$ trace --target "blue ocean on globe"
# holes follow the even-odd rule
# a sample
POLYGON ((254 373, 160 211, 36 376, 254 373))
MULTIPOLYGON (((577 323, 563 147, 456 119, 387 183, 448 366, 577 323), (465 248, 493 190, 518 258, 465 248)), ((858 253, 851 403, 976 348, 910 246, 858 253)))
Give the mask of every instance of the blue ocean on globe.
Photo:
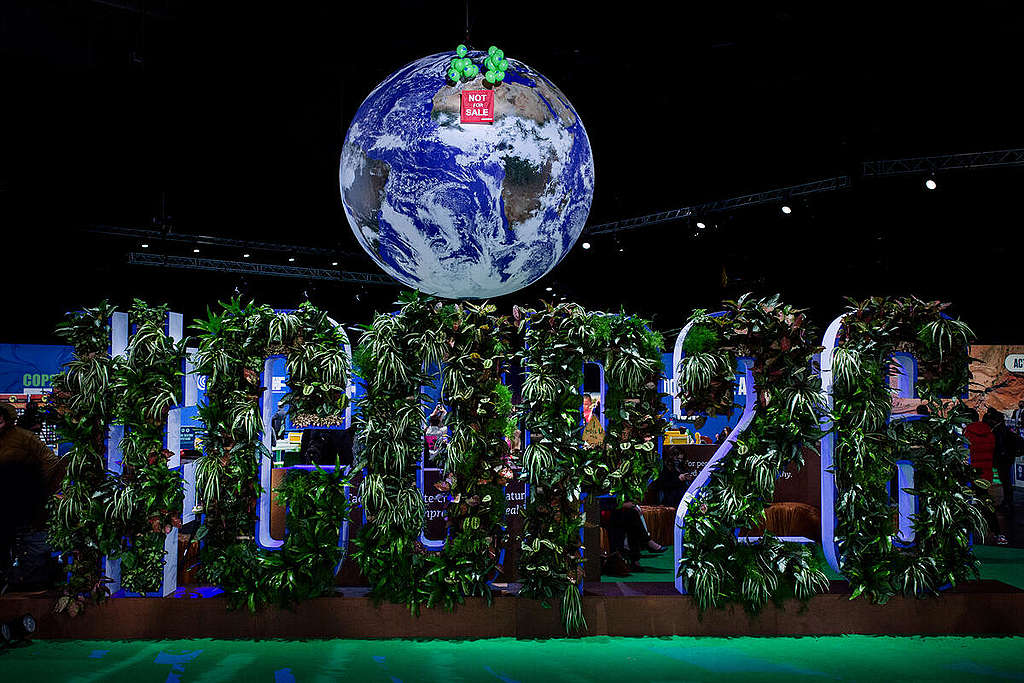
MULTIPOLYGON (((510 59, 504 82, 494 87, 494 123, 460 123, 461 91, 485 89, 483 76, 450 86, 445 75, 454 52, 424 57, 398 70, 372 91, 357 111, 344 141, 339 172, 342 201, 349 223, 360 244, 386 272, 412 288, 445 298, 486 298, 511 293, 540 279, 565 257, 581 233, 590 210, 594 186, 594 165, 590 143, 581 120, 565 95, 547 79, 521 62, 510 59)), ((475 51, 468 56, 479 64, 486 55, 475 51)))

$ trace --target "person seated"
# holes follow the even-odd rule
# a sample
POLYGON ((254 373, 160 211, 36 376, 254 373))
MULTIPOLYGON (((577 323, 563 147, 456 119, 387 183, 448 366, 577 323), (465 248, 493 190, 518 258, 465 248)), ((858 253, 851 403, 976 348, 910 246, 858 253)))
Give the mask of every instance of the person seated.
POLYGON ((617 499, 610 497, 600 498, 601 518, 601 526, 605 528, 608 534, 610 554, 618 553, 627 560, 629 569, 633 571, 641 571, 639 561, 642 551, 658 554, 664 552, 668 549, 655 542, 648 532, 643 520, 641 507, 630 500, 619 505, 617 499))
POLYGON ((685 451, 680 445, 665 446, 662 459, 662 467, 659 475, 650 486, 656 492, 657 498, 661 505, 677 508, 682 497, 695 477, 686 465, 685 458, 685 451))
POLYGON ((58 488, 63 477, 63 463, 29 430, 16 426, 17 412, 12 404, 0 404, 0 593, 8 586, 25 590, 45 588, 52 578, 49 568, 50 549, 46 541, 46 505, 49 498, 58 488))

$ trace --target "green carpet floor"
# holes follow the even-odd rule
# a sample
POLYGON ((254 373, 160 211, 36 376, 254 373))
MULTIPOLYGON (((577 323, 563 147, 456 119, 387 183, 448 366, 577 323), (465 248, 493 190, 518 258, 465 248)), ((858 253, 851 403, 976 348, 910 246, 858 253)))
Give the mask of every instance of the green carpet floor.
POLYGON ((1024 638, 906 637, 843 636, 815 638, 593 638, 540 641, 504 639, 473 641, 234 641, 212 640, 174 641, 40 641, 23 648, 0 651, 0 679, 7 681, 128 681, 132 683, 245 680, 270 682, 355 680, 361 683, 429 681, 499 681, 503 683, 602 681, 706 681, 741 680, 791 683, 821 680, 862 681, 912 681, 1023 680, 1024 638))
MULTIPOLYGON (((974 549, 975 556, 982 560, 981 578, 986 579, 998 580, 1024 590, 1024 549, 1007 547, 976 545, 974 549)), ((644 571, 631 573, 628 577, 602 576, 602 582, 673 582, 673 553, 670 547, 665 553, 658 555, 644 553, 639 563, 644 571)), ((830 579, 841 578, 831 570, 826 569, 830 579)))
MULTIPOLYGON (((503 683, 601 681, 711 681, 734 680, 795 682, 825 680, 856 681, 907 681, 1024 680, 1024 638, 918 637, 845 636, 812 638, 621 638, 603 637, 520 642, 510 638, 473 641, 338 640, 315 641, 232 641, 201 639, 186 641, 38 641, 26 646, 0 649, 0 681, 112 681, 185 683, 189 681, 263 681, 278 683, 348 679, 363 682, 407 683, 414 681, 499 681, 503 683)), ((1001 580, 1024 589, 1024 550, 979 545, 974 551, 983 561, 982 578, 1001 580)), ((647 571, 611 581, 671 581, 672 551, 659 555, 645 555, 640 562, 647 571)))

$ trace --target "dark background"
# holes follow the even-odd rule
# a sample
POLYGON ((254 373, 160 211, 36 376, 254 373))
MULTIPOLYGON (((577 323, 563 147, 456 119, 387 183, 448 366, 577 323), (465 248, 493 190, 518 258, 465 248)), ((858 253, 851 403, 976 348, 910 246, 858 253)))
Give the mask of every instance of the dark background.
MULTIPOLYGON (((937 191, 924 192, 921 176, 860 179, 863 160, 1024 147, 1020 98, 1024 9, 1020 2, 926 3, 708 3, 680 9, 678 3, 567 3, 548 2, 471 3, 471 43, 482 48, 493 43, 549 76, 570 97, 587 127, 597 164, 592 224, 844 174, 854 177, 854 188, 797 202, 787 218, 773 204, 718 215, 716 230, 695 240, 688 225, 680 222, 623 233, 621 254, 611 238, 593 238, 589 252, 578 247, 544 280, 499 302, 534 304, 549 286, 591 308, 645 313, 664 331, 677 329, 690 311, 751 290, 808 306, 821 326, 841 311, 845 296, 910 293, 949 300, 987 343, 1024 342, 1022 243, 1018 200, 1024 167, 939 174, 937 191)), ((364 322, 374 310, 387 310, 399 287, 369 287, 356 302, 357 285, 170 271, 126 265, 138 242, 85 233, 90 224, 150 227, 164 205, 174 231, 338 248, 342 268, 379 273, 352 236, 339 201, 337 165, 346 128, 365 95, 388 74, 417 57, 454 48, 464 37, 464 2, 203 2, 196 0, 2 0, 0 14, 3 133, 0 151, 0 222, 6 310, 0 318, 0 341, 47 342, 62 312, 106 297, 126 305, 134 295, 194 316, 237 286, 274 307, 293 307, 307 294, 341 321, 364 322)), ((191 256, 191 244, 153 244, 151 251, 191 256)), ((239 250, 203 247, 203 257, 239 259, 239 250)), ((253 261, 285 264, 287 253, 253 253, 253 261)), ((299 256, 294 265, 325 267, 330 258, 299 256)))

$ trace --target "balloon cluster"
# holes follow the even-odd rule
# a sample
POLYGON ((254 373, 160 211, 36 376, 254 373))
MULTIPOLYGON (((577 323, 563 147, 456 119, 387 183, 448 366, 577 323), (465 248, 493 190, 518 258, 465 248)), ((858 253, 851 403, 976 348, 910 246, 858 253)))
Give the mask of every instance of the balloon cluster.
MULTIPOLYGON (((456 56, 451 60, 447 74, 448 79, 452 84, 474 78, 480 73, 480 67, 467 57, 469 50, 465 44, 459 44, 456 49, 456 56)), ((509 63, 501 49, 492 45, 488 50, 488 54, 482 65, 486 68, 484 79, 490 87, 499 84, 504 80, 509 63)))

